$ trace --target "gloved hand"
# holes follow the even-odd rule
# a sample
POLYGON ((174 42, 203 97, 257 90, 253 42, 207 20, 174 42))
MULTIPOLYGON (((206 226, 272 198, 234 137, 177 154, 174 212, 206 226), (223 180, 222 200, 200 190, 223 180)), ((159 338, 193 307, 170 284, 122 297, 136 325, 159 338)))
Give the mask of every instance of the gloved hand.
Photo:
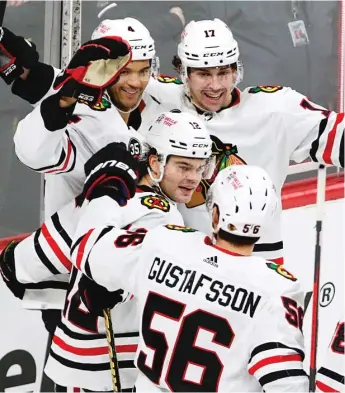
POLYGON ((81 206, 85 199, 90 200, 107 195, 114 199, 121 206, 126 205, 128 200, 134 196, 138 179, 139 163, 127 150, 124 143, 116 143, 115 142, 107 145, 92 156, 86 163, 84 168, 86 177, 82 194, 77 197, 77 205, 81 206))
POLYGON ((42 310, 41 313, 42 319, 44 323, 46 329, 50 335, 53 335, 56 329, 56 328, 60 322, 62 317, 62 312, 61 310, 53 309, 48 309, 46 310, 42 310))
POLYGON ((24 37, 18 36, 13 33, 5 27, 0 27, 0 77, 9 85, 22 74, 25 72, 24 68, 29 69, 33 68, 38 63, 39 57, 35 44, 24 39, 24 37))
POLYGON ((116 82, 121 72, 131 60, 131 52, 129 44, 119 37, 109 36, 86 42, 78 50, 73 57, 66 69, 56 79, 54 85, 56 89, 60 88, 60 97, 70 97, 87 104, 91 106, 100 102, 105 89, 116 82))
POLYGON ((25 289, 25 285, 19 282, 16 277, 15 266, 14 248, 20 243, 13 241, 7 245, 0 255, 0 273, 4 282, 16 298, 22 299, 24 295, 25 289))
POLYGON ((123 298, 124 291, 121 289, 110 293, 107 289, 91 280, 87 276, 83 275, 79 281, 78 285, 80 297, 82 301, 87 308, 89 312, 103 317, 103 310, 107 308, 111 309, 117 304, 122 302, 123 298))

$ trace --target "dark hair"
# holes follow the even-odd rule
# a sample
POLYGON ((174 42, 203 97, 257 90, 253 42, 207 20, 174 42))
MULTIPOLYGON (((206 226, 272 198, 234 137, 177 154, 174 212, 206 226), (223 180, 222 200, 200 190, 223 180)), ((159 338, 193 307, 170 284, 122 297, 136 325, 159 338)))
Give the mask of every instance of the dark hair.
POLYGON ((231 243, 235 245, 252 245, 256 243, 259 239, 259 237, 252 237, 240 236, 232 234, 221 229, 220 229, 217 235, 217 238, 224 240, 231 243))
MULTIPOLYGON (((220 229, 218 233, 214 236, 218 239, 218 238, 231 243, 235 245, 252 245, 256 243, 259 239, 261 237, 251 237, 235 235, 223 230, 224 229, 220 229)), ((218 216, 219 216, 219 207, 215 203, 214 207, 216 207, 218 216)))

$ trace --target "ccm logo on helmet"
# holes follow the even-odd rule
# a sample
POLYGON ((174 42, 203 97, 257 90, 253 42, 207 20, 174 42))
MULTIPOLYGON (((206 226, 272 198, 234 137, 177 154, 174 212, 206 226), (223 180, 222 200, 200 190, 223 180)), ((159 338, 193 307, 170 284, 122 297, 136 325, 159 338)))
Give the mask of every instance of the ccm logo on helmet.
POLYGON ((205 57, 212 57, 221 56, 225 53, 223 52, 215 52, 211 53, 206 53, 202 56, 205 57))
POLYGON ((146 49, 147 46, 145 45, 134 45, 130 47, 135 50, 146 49))
POLYGON ((205 148, 209 147, 209 144, 199 144, 197 143, 192 145, 194 146, 192 147, 197 148, 205 148))
POLYGON ((126 164, 122 162, 120 162, 116 160, 110 160, 96 166, 90 173, 87 177, 85 181, 85 183, 88 181, 91 176, 99 170, 108 167, 117 167, 125 171, 127 171, 130 176, 135 180, 137 179, 137 177, 134 171, 126 164))

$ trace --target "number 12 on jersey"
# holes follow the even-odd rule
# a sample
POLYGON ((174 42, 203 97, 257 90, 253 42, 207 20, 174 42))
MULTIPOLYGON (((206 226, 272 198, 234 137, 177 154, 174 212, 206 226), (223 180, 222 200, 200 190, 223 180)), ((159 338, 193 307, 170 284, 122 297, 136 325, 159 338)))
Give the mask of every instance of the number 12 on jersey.
POLYGON ((209 348, 202 348, 198 338, 203 330, 212 333, 213 337, 211 340, 214 345, 230 348, 235 335, 227 319, 200 309, 185 314, 186 305, 182 303, 151 291, 147 298, 142 319, 142 336, 146 346, 150 349, 150 353, 141 350, 138 356, 137 363, 138 368, 155 384, 160 384, 164 381, 172 391, 195 391, 204 392, 217 391, 221 374, 224 366, 216 353, 209 348), (168 332, 161 318, 166 319, 173 323, 178 324, 178 332, 173 343, 167 336, 164 331, 168 332), (159 318, 160 324, 154 323, 155 318, 159 318), (158 326, 162 326, 162 330, 157 330, 158 326), (166 358, 169 351, 170 357, 166 358))

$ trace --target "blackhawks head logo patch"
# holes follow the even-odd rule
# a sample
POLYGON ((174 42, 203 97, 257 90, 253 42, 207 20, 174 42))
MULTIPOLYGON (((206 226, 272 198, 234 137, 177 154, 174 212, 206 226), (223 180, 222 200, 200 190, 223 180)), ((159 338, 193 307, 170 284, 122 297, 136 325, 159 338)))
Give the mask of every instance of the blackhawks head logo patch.
POLYGON ((216 159, 216 164, 214 172, 210 179, 203 179, 194 193, 192 197, 190 202, 186 204, 187 208, 191 208, 204 204, 208 190, 212 184, 215 178, 220 171, 225 168, 232 165, 246 165, 246 162, 238 155, 238 151, 237 146, 230 143, 224 143, 219 139, 213 135, 211 135, 212 142, 212 152, 216 159))
POLYGON ((92 106, 91 109, 98 111, 105 111, 111 107, 111 103, 110 102, 107 98, 103 96, 101 102, 97 104, 92 106))
POLYGON ((189 227, 180 226, 171 224, 169 224, 165 226, 167 229, 172 230, 179 231, 185 233, 193 232, 197 232, 197 230, 189 227))
POLYGON ((167 76, 163 75, 161 75, 157 77, 157 80, 162 83, 173 83, 178 85, 182 84, 182 81, 174 77, 167 76))
POLYGON ((271 262, 267 263, 266 262, 266 266, 271 269, 275 271, 280 275, 286 278, 287 279, 294 281, 298 281, 296 280, 298 279, 289 272, 281 265, 271 262))
POLYGON ((159 196, 159 195, 151 194, 153 195, 149 195, 141 197, 141 204, 146 207, 150 209, 156 209, 160 210, 164 212, 169 212, 170 210, 170 206, 169 201, 164 198, 159 196))
POLYGON ((262 92, 267 93, 273 93, 278 91, 282 89, 284 87, 280 86, 257 86, 249 89, 249 93, 255 94, 256 93, 262 92))

